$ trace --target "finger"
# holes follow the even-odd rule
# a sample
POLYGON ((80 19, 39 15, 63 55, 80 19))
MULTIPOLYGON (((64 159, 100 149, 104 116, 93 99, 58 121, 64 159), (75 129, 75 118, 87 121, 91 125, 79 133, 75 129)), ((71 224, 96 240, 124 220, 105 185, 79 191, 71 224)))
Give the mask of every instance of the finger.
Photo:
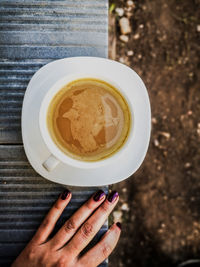
POLYGON ((70 219, 66 221, 66 222, 53 238, 48 242, 50 242, 52 247, 57 250, 58 249, 64 246, 66 242, 70 240, 73 235, 75 234, 78 229, 83 223, 92 213, 105 199, 105 193, 101 190, 99 190, 77 211, 72 215, 70 219))
POLYGON ((81 227, 71 240, 63 249, 65 252, 69 252, 73 254, 76 257, 88 244, 99 230, 117 203, 119 198, 118 192, 114 191, 113 191, 97 210, 94 213, 81 227))
POLYGON ((91 249, 79 259, 80 266, 86 266, 95 267, 97 266, 105 260, 111 253, 114 249, 119 239, 121 231, 121 224, 119 223, 115 223, 117 224, 112 225, 112 227, 107 231, 99 242, 91 249))
POLYGON ((54 228, 56 223, 58 219, 62 213, 66 206, 69 202, 71 198, 71 193, 70 191, 66 189, 60 196, 59 198, 50 210, 44 219, 37 231, 32 240, 32 242, 39 244, 40 244, 44 243, 54 228))

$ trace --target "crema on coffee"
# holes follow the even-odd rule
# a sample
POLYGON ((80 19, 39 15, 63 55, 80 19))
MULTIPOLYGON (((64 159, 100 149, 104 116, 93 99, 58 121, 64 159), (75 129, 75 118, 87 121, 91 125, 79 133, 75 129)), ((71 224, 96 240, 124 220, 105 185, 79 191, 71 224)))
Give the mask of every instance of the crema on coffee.
POLYGON ((98 79, 90 78, 83 78, 71 82, 64 86, 53 98, 49 106, 47 114, 47 126, 54 143, 67 155, 73 158, 84 161, 97 161, 103 159, 112 155, 120 149, 127 139, 131 124, 131 117, 128 105, 125 99, 118 90, 108 83, 98 79))

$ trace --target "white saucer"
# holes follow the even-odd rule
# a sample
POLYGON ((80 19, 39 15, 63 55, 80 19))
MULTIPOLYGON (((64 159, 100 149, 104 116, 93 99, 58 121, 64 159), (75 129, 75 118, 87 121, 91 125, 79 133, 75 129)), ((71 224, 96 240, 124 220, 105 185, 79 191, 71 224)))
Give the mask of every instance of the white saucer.
POLYGON ((151 122, 151 115, 149 99, 147 91, 142 81, 135 72, 128 67, 118 62, 102 58, 88 57, 73 57, 54 61, 44 66, 35 73, 28 85, 24 98, 22 110, 22 135, 25 152, 32 167, 41 175, 51 181, 66 185, 77 186, 101 186, 115 183, 124 180, 135 172, 139 167, 143 161, 146 154, 150 138, 151 122), (108 165, 95 169, 79 169, 60 162, 53 171, 49 172, 41 165, 51 154, 48 150, 41 136, 39 128, 39 111, 42 100, 47 91, 56 81, 69 74, 74 74, 85 71, 86 72, 101 75, 115 81, 120 87, 124 88, 131 97, 133 104, 138 115, 134 119, 135 121, 133 127, 136 127, 134 131, 135 139, 134 146, 125 151, 123 158, 117 159, 112 165, 108 165))

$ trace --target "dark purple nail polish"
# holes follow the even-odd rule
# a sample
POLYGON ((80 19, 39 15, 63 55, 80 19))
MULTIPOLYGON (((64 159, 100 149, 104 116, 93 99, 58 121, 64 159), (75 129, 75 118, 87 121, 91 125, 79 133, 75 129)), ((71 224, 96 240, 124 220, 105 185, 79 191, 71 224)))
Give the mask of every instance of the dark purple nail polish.
POLYGON ((67 200, 66 199, 70 193, 70 192, 67 188, 66 191, 65 189, 61 195, 61 199, 63 200, 67 200))
POLYGON ((122 227, 122 226, 120 222, 117 222, 116 224, 121 231, 122 227))
POLYGON ((115 200, 118 196, 119 195, 117 191, 112 191, 108 196, 108 201, 112 203, 112 202, 116 201, 115 200))
POLYGON ((99 201, 105 194, 103 190, 98 190, 100 191, 97 191, 93 197, 93 198, 95 201, 99 201))

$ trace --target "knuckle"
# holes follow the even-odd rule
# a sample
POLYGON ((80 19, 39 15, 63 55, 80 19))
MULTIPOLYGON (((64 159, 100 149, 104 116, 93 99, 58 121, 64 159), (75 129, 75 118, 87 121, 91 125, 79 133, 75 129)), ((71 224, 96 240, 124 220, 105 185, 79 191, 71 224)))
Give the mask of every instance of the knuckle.
POLYGON ((101 208, 104 213, 108 213, 109 211, 109 204, 105 202, 105 204, 104 202, 102 206, 101 204, 101 208))
POLYGON ((60 210, 60 206, 58 201, 57 201, 54 206, 55 210, 60 210))
POLYGON ((92 235, 94 230, 93 225, 87 222, 86 223, 85 222, 81 228, 81 231, 84 238, 87 238, 92 235))
POLYGON ((49 218, 45 218, 42 223, 41 226, 41 228, 46 228, 50 223, 50 219, 49 218))
POLYGON ((28 260, 32 260, 30 261, 34 260, 37 254, 37 251, 36 247, 30 247, 27 252, 27 256, 28 260))
POLYGON ((85 203, 85 207, 89 210, 92 210, 92 206, 90 201, 88 201, 85 203))
POLYGON ((110 254, 112 251, 112 249, 110 245, 106 243, 105 243, 102 248, 102 253, 104 258, 107 258, 110 254))
POLYGON ((58 261, 56 265, 56 267, 65 267, 66 266, 66 262, 65 258, 61 257, 58 261))
POLYGON ((49 260, 49 255, 46 254, 48 253, 43 253, 41 257, 40 262, 42 266, 46 266, 49 260))
POLYGON ((75 230, 77 228, 75 222, 73 218, 70 218, 66 223, 64 227, 65 232, 68 233, 71 231, 75 230))
POLYGON ((75 243, 72 244, 70 249, 69 252, 69 256, 70 258, 72 254, 73 256, 73 253, 79 252, 80 244, 79 244, 75 242, 75 243))
POLYGON ((88 260, 87 263, 81 262, 82 261, 78 261, 76 262, 75 260, 75 265, 73 266, 78 267, 83 267, 87 266, 88 267, 92 267, 92 266, 88 264, 88 260))

